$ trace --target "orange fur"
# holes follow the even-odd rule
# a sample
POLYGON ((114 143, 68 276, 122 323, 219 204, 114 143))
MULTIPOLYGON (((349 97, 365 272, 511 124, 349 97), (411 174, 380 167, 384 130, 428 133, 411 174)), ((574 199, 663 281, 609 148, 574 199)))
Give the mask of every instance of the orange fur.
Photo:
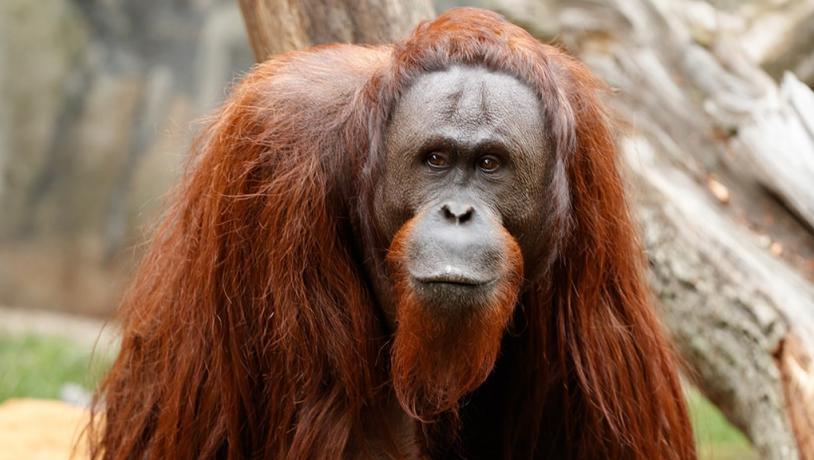
POLYGON ((486 305, 475 306, 473 311, 463 314, 447 312, 420 303, 409 284, 404 266, 406 258, 406 242, 412 228, 413 219, 403 226, 393 240, 387 258, 395 284, 397 324, 392 353, 391 372, 394 390, 405 411, 416 419, 428 421, 445 412, 456 413, 458 403, 462 397, 479 387, 490 373, 496 360, 503 334, 514 310, 523 277, 523 263, 519 246, 512 236, 504 231, 503 237, 508 259, 504 270, 506 275, 499 280, 496 291, 486 305))
MULTIPOLYGON (((122 304, 122 351, 99 388, 91 431, 93 458, 263 458, 290 459, 347 457, 392 422, 384 410, 394 391, 415 415, 457 409, 458 451, 471 458, 644 459, 694 459, 692 433, 672 353, 648 301, 641 252, 625 202, 611 130, 596 93, 603 88, 581 64, 489 11, 457 8, 418 26, 410 37, 389 47, 337 45, 286 54, 258 66, 236 87, 197 144, 187 172, 122 304), (385 127, 398 97, 416 76, 454 64, 478 65, 515 76, 533 88, 543 105, 553 160, 546 195, 539 197, 549 216, 550 248, 543 277, 524 283, 515 307, 513 285, 479 320, 494 313, 496 319, 464 328, 476 346, 444 342, 443 333, 451 327, 413 303, 403 277, 396 276, 401 303, 391 371, 387 356, 391 347, 362 267, 360 248, 373 248, 383 257, 373 261, 385 277, 388 244, 370 228, 372 186, 380 175, 385 127), (435 373, 442 358, 456 354, 448 372, 435 373), (460 408, 453 401, 470 390, 460 408), (495 343, 507 321, 499 351, 495 343)), ((435 424, 420 424, 419 441, 430 455, 449 456, 452 448, 439 440, 449 419, 441 416, 435 424)), ((391 257, 398 264, 398 246, 391 257)))

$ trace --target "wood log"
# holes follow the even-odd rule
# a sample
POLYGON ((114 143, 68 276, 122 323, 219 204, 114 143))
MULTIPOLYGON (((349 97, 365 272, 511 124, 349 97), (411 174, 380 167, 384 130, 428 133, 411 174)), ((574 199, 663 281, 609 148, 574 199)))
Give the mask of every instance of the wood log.
POLYGON ((371 44, 391 42, 402 37, 421 20, 431 18, 434 14, 431 0, 419 0, 408 2, 397 0, 339 0, 335 1, 311 0, 294 2, 283 0, 239 0, 252 48, 258 63, 278 53, 324 43, 362 43, 371 44))

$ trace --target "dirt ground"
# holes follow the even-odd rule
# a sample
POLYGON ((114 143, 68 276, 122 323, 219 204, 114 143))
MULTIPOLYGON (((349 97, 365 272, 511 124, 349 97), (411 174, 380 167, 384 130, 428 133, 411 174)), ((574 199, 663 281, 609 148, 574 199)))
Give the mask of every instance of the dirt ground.
POLYGON ((88 454, 82 443, 74 450, 87 418, 87 410, 58 401, 27 399, 13 399, 0 404, 0 460, 50 460, 87 458, 88 454))

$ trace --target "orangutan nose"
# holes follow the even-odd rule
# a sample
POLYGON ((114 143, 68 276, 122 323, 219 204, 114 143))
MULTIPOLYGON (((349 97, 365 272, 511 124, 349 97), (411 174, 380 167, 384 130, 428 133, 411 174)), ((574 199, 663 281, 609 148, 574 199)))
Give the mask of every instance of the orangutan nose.
POLYGON ((417 281, 424 283, 454 284, 460 286, 479 286, 488 284, 499 276, 505 259, 504 242, 499 226, 494 218, 489 218, 488 209, 457 200, 448 200, 434 208, 436 212, 427 213, 419 216, 412 230, 408 247, 409 255, 407 267, 410 274, 417 281))
POLYGON ((442 215, 448 222, 456 224, 464 224, 471 220, 475 211, 473 206, 467 204, 463 204, 458 202, 451 201, 443 204, 440 210, 442 215))

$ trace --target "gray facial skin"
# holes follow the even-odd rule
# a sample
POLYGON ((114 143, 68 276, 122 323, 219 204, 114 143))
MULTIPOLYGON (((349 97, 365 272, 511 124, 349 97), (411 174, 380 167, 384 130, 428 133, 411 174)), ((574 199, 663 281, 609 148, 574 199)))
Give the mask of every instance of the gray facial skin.
POLYGON ((544 249, 544 179, 549 156, 540 101, 529 87, 512 76, 493 72, 481 67, 455 66, 445 70, 426 74, 416 79, 397 104, 387 131, 384 175, 375 188, 374 218, 377 229, 389 242, 406 221, 416 216, 408 247, 408 270, 420 292, 432 303, 476 304, 493 283, 506 256, 504 239, 500 227, 504 227, 519 243, 526 267, 526 278, 532 277, 535 263, 544 249))

